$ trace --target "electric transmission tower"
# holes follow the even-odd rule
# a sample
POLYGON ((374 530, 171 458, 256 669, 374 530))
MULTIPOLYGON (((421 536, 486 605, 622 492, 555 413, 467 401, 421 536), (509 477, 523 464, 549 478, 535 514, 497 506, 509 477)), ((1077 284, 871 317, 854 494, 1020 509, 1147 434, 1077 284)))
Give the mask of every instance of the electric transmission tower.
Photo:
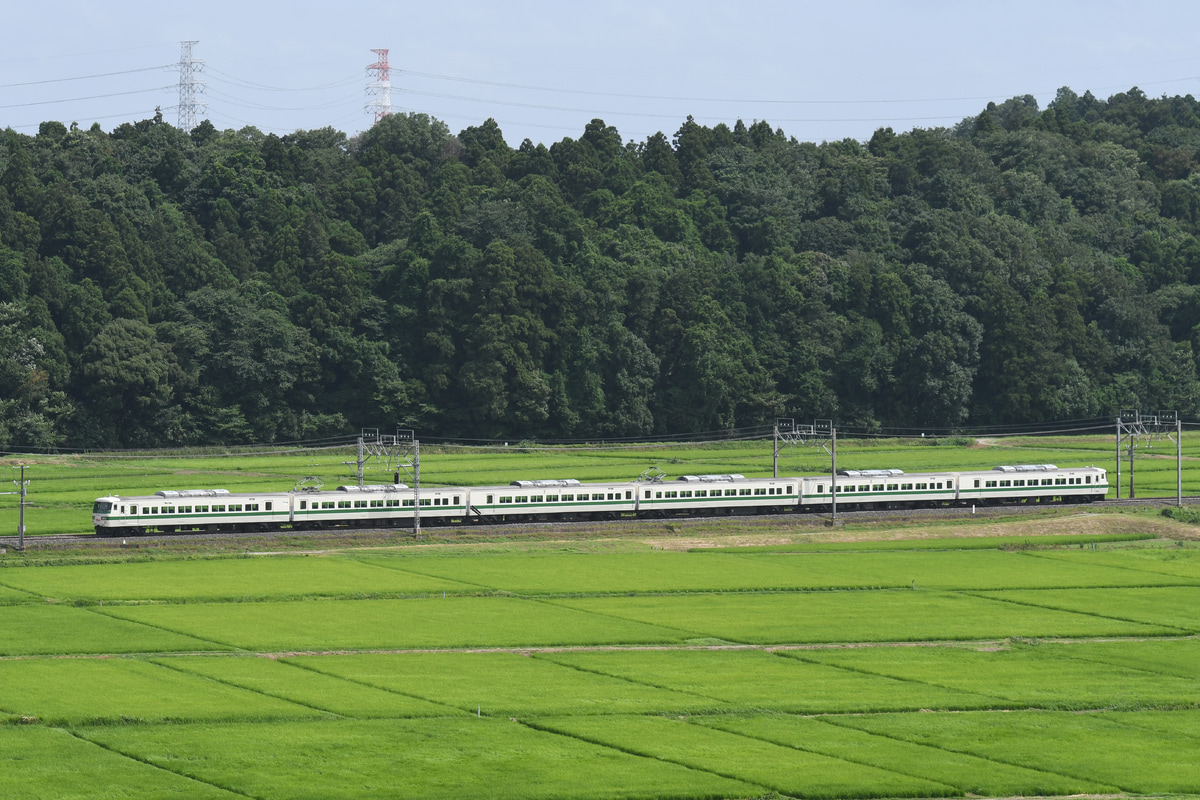
POLYGON ((179 80, 178 127, 188 133, 197 126, 197 115, 207 110, 206 104, 197 102, 197 95, 203 93, 206 84, 197 77, 203 70, 204 61, 192 57, 192 47, 199 41, 182 41, 181 46, 181 57, 178 65, 179 71, 179 80))
POLYGON ((370 100, 365 107, 366 112, 374 114, 375 125, 382 119, 391 114, 391 97, 390 68, 388 62, 389 49, 371 49, 377 57, 377 61, 367 67, 367 76, 374 79, 366 86, 366 95, 370 100))

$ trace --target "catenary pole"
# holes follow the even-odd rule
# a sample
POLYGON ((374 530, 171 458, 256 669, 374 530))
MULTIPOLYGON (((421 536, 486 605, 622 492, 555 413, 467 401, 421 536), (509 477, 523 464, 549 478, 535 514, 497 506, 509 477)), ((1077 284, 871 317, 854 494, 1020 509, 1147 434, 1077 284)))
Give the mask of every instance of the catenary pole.
POLYGON ((832 463, 831 478, 831 521, 836 524, 836 515, 837 511, 836 506, 836 479, 837 475, 836 452, 836 428, 831 428, 832 448, 831 459, 832 463))

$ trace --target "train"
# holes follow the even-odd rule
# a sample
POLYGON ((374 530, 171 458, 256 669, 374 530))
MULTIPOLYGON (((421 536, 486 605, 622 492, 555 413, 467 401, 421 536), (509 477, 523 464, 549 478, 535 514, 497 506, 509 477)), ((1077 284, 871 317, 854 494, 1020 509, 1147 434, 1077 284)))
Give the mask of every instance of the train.
POLYGON ((412 488, 404 484, 346 485, 330 490, 309 487, 280 492, 232 493, 223 489, 164 490, 141 496, 106 495, 95 500, 92 511, 93 526, 97 535, 196 532, 260 532, 338 528, 411 528, 418 517, 422 525, 442 525, 827 512, 832 510, 909 509, 922 507, 1046 503, 1086 503, 1102 500, 1109 489, 1106 470, 1095 466, 1062 468, 1052 464, 999 466, 987 471, 905 473, 899 469, 843 470, 832 476, 747 478, 739 474, 685 475, 676 478, 592 483, 569 479, 513 481, 507 485, 412 488))

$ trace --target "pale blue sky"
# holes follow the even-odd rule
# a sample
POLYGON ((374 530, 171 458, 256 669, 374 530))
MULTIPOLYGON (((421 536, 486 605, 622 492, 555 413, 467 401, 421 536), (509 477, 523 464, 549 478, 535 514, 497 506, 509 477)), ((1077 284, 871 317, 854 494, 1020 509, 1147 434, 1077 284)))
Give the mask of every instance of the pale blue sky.
POLYGON ((545 0, 333 3, 208 0, 202 3, 57 0, 6 8, 4 46, 0 51, 0 125, 32 135, 46 118, 111 128, 152 115, 157 104, 175 124, 178 72, 154 68, 179 62, 181 39, 199 40, 193 55, 205 61, 207 116, 221 129, 251 125, 276 134, 330 125, 351 134, 370 126, 364 91, 373 48, 390 48, 393 110, 428 112, 456 131, 495 117, 512 146, 526 138, 547 143, 578 135, 597 116, 638 142, 659 129, 671 136, 690 113, 702 124, 764 119, 799 140, 867 139, 875 129, 948 126, 1012 95, 1033 94, 1044 108, 1060 85, 1106 97, 1136 85, 1149 95, 1200 94, 1200 3, 1169 0, 1140 2, 1027 1, 964 3, 912 0, 832 2, 708 2, 600 0, 584 4, 545 0))

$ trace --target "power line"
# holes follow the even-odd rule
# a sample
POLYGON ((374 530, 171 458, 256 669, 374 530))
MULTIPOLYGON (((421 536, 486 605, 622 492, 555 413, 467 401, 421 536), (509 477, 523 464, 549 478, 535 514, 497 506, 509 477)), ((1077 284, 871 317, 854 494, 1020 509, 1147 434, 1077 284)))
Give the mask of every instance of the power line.
POLYGON ((340 79, 332 83, 311 87, 277 87, 251 82, 223 72, 210 66, 207 70, 209 73, 219 75, 232 81, 244 88, 250 88, 265 91, 288 92, 297 92, 316 91, 355 85, 360 82, 360 78, 356 75, 340 79))
POLYGON ((168 86, 88 96, 55 100, 41 101, 4 105, 0 105, 0 109, 16 108, 56 104, 131 95, 152 92, 161 92, 176 89, 177 85, 168 85, 168 86))
POLYGON ((90 75, 40 80, 20 83, 0 84, 0 89, 30 86, 89 79, 118 76, 122 75, 161 70, 175 68, 174 64, 164 65, 90 75))

